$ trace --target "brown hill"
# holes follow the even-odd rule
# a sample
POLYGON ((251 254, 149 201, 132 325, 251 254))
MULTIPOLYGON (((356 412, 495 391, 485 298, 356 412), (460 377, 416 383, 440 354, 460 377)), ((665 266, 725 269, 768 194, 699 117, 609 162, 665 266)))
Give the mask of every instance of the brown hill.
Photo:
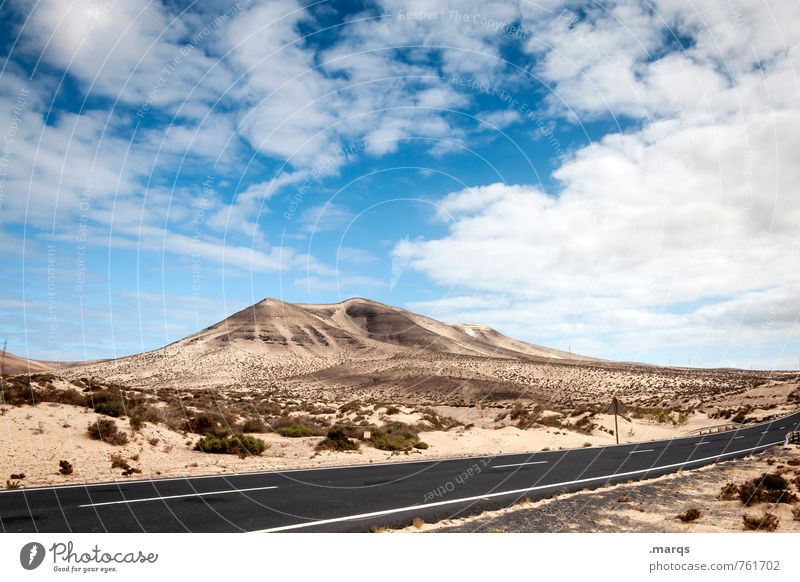
MULTIPOLYGON (((536 357, 560 360, 570 358, 567 353, 515 340, 487 326, 448 324, 399 308, 361 298, 353 298, 337 304, 327 305, 298 305, 333 326, 339 327, 358 337, 364 337, 386 344, 428 352, 504 358, 523 358, 536 357)), ((589 359, 582 356, 573 356, 574 359, 589 359)))
MULTIPOLYGON (((77 366, 68 372, 70 376, 96 376, 104 379, 146 386, 183 386, 188 387, 228 385, 248 386, 261 385, 285 378, 305 375, 353 362, 382 361, 394 358, 429 356, 439 354, 522 360, 529 359, 567 361, 568 354, 514 340, 488 327, 446 324, 405 310, 362 298, 356 298, 330 305, 297 305, 270 298, 255 304, 197 333, 157 350, 124 358, 77 366)), ((574 361, 590 361, 579 356, 573 356, 574 361)))
POLYGON ((3 374, 10 375, 36 373, 49 371, 62 365, 57 362, 51 362, 28 359, 23 357, 17 356, 9 352, 4 352, 0 349, 0 359, 2 359, 3 374))

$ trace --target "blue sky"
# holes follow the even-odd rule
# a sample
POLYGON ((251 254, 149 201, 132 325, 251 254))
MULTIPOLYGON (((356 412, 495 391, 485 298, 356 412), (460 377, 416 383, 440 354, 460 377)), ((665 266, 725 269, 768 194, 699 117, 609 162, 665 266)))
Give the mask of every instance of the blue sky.
POLYGON ((800 97, 795 71, 800 37, 800 9, 794 1, 691 4, 680 1, 414 2, 208 2, 12 0, 0 6, 0 274, 0 322, 12 352, 46 360, 112 357, 153 349, 196 331, 266 296, 316 304, 361 295, 453 322, 482 322, 523 340, 607 358, 685 365, 795 368, 800 365, 798 265, 800 97))

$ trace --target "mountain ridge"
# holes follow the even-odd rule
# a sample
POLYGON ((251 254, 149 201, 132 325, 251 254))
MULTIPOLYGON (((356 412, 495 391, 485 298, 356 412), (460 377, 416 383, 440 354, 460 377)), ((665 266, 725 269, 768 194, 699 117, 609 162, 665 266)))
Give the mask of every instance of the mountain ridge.
POLYGON ((349 363, 368 361, 385 361, 393 358, 448 357, 468 356, 510 361, 525 360, 550 361, 566 363, 597 362, 601 360, 574 355, 514 339, 486 326, 477 327, 473 324, 449 324, 397 307, 360 297, 354 297, 332 304, 292 304, 276 298, 267 297, 195 333, 157 349, 120 358, 72 366, 64 372, 76 377, 93 375, 116 381, 147 385, 250 385, 310 374, 349 363))

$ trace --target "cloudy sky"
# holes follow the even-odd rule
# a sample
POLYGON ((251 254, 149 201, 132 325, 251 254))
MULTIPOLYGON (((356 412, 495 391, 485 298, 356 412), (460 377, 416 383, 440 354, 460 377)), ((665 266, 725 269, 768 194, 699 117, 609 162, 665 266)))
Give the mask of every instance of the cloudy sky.
POLYGON ((454 322, 479 322, 528 341, 596 356, 674 365, 797 368, 800 364, 800 83, 800 3, 794 0, 447 1, 443 0, 172 2, 157 0, 8 0, 0 6, 0 321, 11 352, 47 360, 111 357, 160 347, 269 295, 293 302, 333 302, 360 295, 454 322))

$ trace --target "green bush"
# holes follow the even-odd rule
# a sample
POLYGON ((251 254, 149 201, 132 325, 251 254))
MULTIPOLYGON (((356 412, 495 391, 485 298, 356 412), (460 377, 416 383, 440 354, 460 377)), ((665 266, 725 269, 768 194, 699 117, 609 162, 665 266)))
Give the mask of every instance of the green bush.
POLYGON ((285 437, 293 438, 315 436, 315 432, 311 429, 305 426, 292 425, 294 426, 279 427, 276 431, 278 435, 285 437))
POLYGON ((90 423, 87 430, 91 438, 105 442, 117 446, 126 444, 128 441, 127 435, 119 431, 115 421, 105 418, 99 418, 95 421, 90 423))
POLYGON ((345 431, 342 427, 332 427, 328 432, 326 438, 317 445, 317 449, 322 450, 331 450, 344 451, 355 450, 359 448, 359 444, 358 441, 351 440, 347 435, 345 431))
POLYGON ((199 439, 194 449, 208 453, 219 454, 236 454, 242 457, 253 455, 259 455, 267 449, 266 443, 262 440, 252 436, 239 433, 220 436, 209 434, 199 439))
POLYGON ((268 419, 268 424, 272 431, 285 436, 304 436, 321 435, 326 434, 328 426, 325 420, 306 415, 282 415, 268 419), (297 430, 299 427, 307 430, 311 434, 299 434, 297 430), (283 434, 280 430, 286 428, 291 429, 287 434, 283 434))
POLYGON ((381 450, 394 451, 408 451, 420 441, 418 434, 411 426, 398 422, 391 422, 380 428, 373 430, 370 440, 374 447, 381 450))

